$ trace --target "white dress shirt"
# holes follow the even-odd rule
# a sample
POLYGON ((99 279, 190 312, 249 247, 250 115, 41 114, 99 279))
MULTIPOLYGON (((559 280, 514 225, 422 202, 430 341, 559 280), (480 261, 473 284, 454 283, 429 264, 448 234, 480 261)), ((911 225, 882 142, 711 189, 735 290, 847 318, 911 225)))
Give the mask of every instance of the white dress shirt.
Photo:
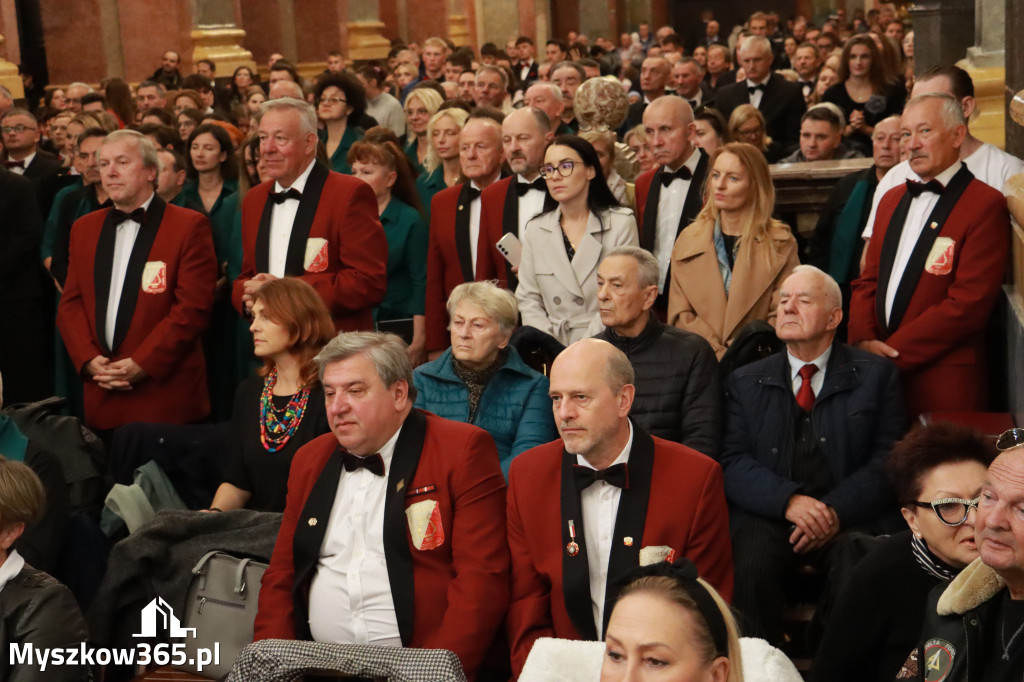
POLYGON ((320 552, 320 559, 309 591, 309 625, 314 641, 398 647, 402 646, 390 583, 384 548, 384 512, 388 476, 396 442, 400 433, 400 428, 379 451, 384 463, 384 476, 376 476, 365 468, 350 472, 342 469, 337 491, 320 552))
POLYGON ((519 69, 519 78, 521 82, 526 80, 529 74, 531 68, 534 63, 533 58, 529 62, 525 62, 520 64, 519 69))
MULTIPOLYGON (((580 492, 580 497, 584 530, 584 540, 588 555, 589 582, 593 613, 598 639, 603 639, 603 616, 608 574, 608 567, 619 503, 622 489, 602 481, 597 481, 580 492)), ((629 438, 623 450, 610 466, 628 462, 633 440, 633 428, 629 421, 629 438)), ((593 468, 582 456, 577 454, 577 465, 593 468)))
MULTIPOLYGON (((130 219, 119 224, 116 228, 114 251, 111 267, 111 285, 109 290, 105 323, 104 329, 108 348, 113 347, 117 314, 126 277, 127 269, 136 239, 142 224, 130 219)), ((141 207, 148 210, 154 195, 151 195, 141 207)))
MULTIPOLYGON (((478 196, 470 202, 469 233, 472 269, 475 274, 477 270, 478 248, 480 229, 481 205, 481 198, 478 196)), ((481 188, 475 181, 471 181, 471 187, 481 191, 481 188)))
MULTIPOLYGON (((749 100, 752 105, 759 109, 765 91, 759 89, 752 92, 748 90, 749 100)), ((770 79, 770 74, 759 83, 748 78, 746 81, 746 87, 748 88, 760 85, 766 85, 770 79)))
POLYGON ((24 567, 25 563, 23 558, 18 554, 17 550, 12 549, 7 556, 7 558, 0 567, 0 592, 6 584, 20 573, 24 567))
MULTIPOLYGON (((676 178, 666 187, 662 187, 660 191, 653 254, 658 261, 659 271, 659 291, 664 291, 671 260, 672 251, 677 237, 681 216, 692 182, 676 178)), ((695 173, 700 159, 700 148, 694 147, 690 156, 683 164, 690 170, 691 174, 695 173)), ((670 172, 678 170, 665 168, 670 172)), ((701 191, 698 186, 695 191, 701 191)))
POLYGON ((33 152, 21 160, 23 165, 21 166, 14 166, 8 169, 12 172, 19 175, 24 175, 25 172, 28 166, 30 166, 36 156, 37 152, 33 152))
MULTIPOLYGON (((525 227, 527 222, 541 213, 543 209, 546 193, 538 189, 531 189, 523 195, 518 197, 518 229, 517 234, 521 239, 525 232, 525 227)), ((528 184, 528 181, 521 175, 517 174, 516 181, 518 183, 528 184)), ((510 187, 510 191, 516 191, 516 188, 510 187)))
POLYGON ((815 396, 819 394, 824 383, 827 365, 831 352, 832 348, 831 344, 825 352, 810 362, 805 362, 797 358, 787 351, 791 376, 792 388, 794 395, 798 394, 803 382, 802 378, 799 374, 801 368, 807 364, 814 364, 818 369, 811 377, 811 387, 815 396))
MULTIPOLYGON (((270 227, 268 262, 269 273, 277 277, 284 277, 291 234, 300 201, 291 197, 279 204, 273 204, 270 227)), ((277 193, 293 188, 302 193, 304 189, 316 160, 314 158, 304 171, 289 188, 283 187, 279 182, 275 182, 273 191, 277 193)))
MULTIPOLYGON (((939 195, 932 192, 923 192, 917 197, 912 199, 900 237, 887 288, 885 304, 885 316, 888 323, 894 299, 906 267, 920 237, 926 226, 926 222, 939 200, 939 195)), ((960 169, 963 164, 957 160, 953 165, 934 178, 944 186, 947 186, 952 178, 960 169)), ((912 172, 911 180, 920 181, 920 176, 912 172)))

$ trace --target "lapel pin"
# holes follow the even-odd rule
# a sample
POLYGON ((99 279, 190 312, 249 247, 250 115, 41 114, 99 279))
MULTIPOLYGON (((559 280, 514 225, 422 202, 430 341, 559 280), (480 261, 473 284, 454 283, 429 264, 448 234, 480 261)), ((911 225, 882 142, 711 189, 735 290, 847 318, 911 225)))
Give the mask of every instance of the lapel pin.
POLYGON ((934 230, 938 228, 938 223, 933 221, 934 222, 931 222, 929 227, 934 230))
POLYGON ((396 492, 399 492, 403 489, 405 485, 404 479, 401 479, 396 485, 396 492))
POLYGON ((310 527, 315 527, 317 524, 317 518, 313 517, 310 517, 307 522, 310 527))
POLYGON ((625 536, 627 537, 624 537, 623 542, 625 546, 630 547, 633 545, 633 538, 629 536, 625 536))
POLYGON ((570 537, 570 541, 566 546, 567 554, 571 557, 577 556, 579 552, 579 546, 575 541, 575 536, 574 521, 569 519, 568 526, 570 537))
POLYGON ((458 206, 458 210, 460 211, 464 210, 464 205, 460 204, 458 206))

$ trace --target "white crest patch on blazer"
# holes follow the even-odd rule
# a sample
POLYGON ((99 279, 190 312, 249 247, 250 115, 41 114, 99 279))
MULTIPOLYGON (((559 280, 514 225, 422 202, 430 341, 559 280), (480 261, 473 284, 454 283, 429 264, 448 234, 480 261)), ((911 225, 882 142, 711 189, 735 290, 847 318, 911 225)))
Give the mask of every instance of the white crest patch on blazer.
POLYGON ((324 238, 309 238, 307 240, 304 258, 304 269, 308 272, 322 272, 327 269, 328 261, 328 240, 324 238))
POLYGON ((675 552, 670 546, 649 546, 641 548, 639 556, 639 562, 640 566, 645 566, 657 563, 663 561, 668 561, 671 563, 675 558, 675 552))
POLYGON ((952 271, 955 252, 955 242, 952 238, 946 237, 937 237, 927 257, 925 267, 927 272, 934 275, 949 275, 952 271))
POLYGON ((445 536, 438 503, 436 500, 423 500, 410 505, 405 511, 411 538, 415 548, 419 550, 430 550, 441 546, 444 542, 445 536))
POLYGON ((167 282, 166 263, 162 261, 151 261, 145 263, 142 279, 142 289, 144 293, 157 294, 165 292, 167 287, 167 282))

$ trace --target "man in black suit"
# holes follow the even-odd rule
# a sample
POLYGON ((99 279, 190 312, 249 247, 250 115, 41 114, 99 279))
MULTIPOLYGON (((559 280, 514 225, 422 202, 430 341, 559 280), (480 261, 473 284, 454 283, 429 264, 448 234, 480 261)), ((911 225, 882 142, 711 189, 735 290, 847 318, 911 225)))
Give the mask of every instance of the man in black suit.
POLYGON ((520 36, 516 41, 516 47, 520 59, 517 74, 521 86, 524 90, 531 84, 538 79, 538 65, 534 58, 536 50, 535 44, 533 40, 527 36, 520 36))
POLYGON ((713 96, 710 89, 703 80, 705 71, 699 62, 691 57, 683 57, 672 67, 671 76, 672 82, 676 95, 687 100, 694 112, 701 106, 714 106, 713 96))
POLYGON ((631 129, 643 121, 643 115, 648 105, 656 99, 664 95, 671 73, 671 65, 664 57, 648 57, 642 62, 640 77, 640 84, 643 95, 642 99, 630 105, 626 123, 626 130, 631 129))
POLYGON ((61 164, 55 155, 39 150, 37 146, 40 139, 39 124, 33 115, 25 109, 13 108, 0 118, 0 130, 2 134, 5 167, 14 173, 26 177, 31 181, 41 215, 47 215, 59 186, 59 176, 63 170, 61 164))
MULTIPOLYGON (((38 256, 42 232, 42 217, 29 180, 5 169, 0 169, 0 285, 0 305, 4 313, 4 323, 0 332, 0 371, 5 379, 5 393, 9 404, 39 400, 49 396, 52 382, 50 375, 52 363, 48 355, 49 346, 43 314, 44 291, 38 256)), ((11 124, 5 119, 3 123, 5 127, 11 124)))
POLYGON ((728 120, 733 110, 743 104, 754 104, 765 118, 767 134, 785 149, 791 148, 799 143, 800 121, 806 107, 801 87, 772 72, 771 67, 773 59, 771 44, 766 37, 753 36, 746 39, 739 51, 740 64, 746 75, 746 80, 720 88, 716 93, 717 107, 728 120))
POLYGON ((704 78, 706 84, 712 93, 716 92, 718 89, 735 83, 735 71, 732 67, 732 59, 728 46, 720 44, 708 46, 707 53, 707 72, 704 78))

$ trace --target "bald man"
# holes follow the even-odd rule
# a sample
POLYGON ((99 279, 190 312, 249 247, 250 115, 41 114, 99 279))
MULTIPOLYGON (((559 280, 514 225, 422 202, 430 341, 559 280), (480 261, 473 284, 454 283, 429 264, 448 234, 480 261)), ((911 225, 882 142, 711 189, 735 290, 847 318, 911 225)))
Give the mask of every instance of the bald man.
POLYGON ((652 252, 658 260, 659 273, 657 309, 664 311, 667 306, 667 286, 672 249, 678 236, 696 217, 703 205, 702 188, 709 164, 708 154, 693 144, 696 131, 691 107, 684 99, 672 96, 658 99, 644 111, 643 123, 658 167, 639 176, 636 181, 636 195, 637 217, 640 228, 640 246, 652 252))
POLYGON ((508 496, 508 542, 513 555, 512 600, 507 621, 516 678, 535 640, 541 637, 601 640, 611 608, 608 585, 629 568, 687 556, 696 563, 699 573, 728 599, 732 591, 733 574, 727 512, 720 466, 713 460, 685 446, 648 435, 628 417, 635 393, 633 368, 625 354, 606 341, 586 338, 570 346, 557 357, 550 371, 550 393, 560 439, 525 452, 511 462, 508 496))
POLYGON ((426 300, 427 349, 432 359, 440 355, 451 342, 446 330, 448 321, 446 302, 455 286, 467 281, 504 280, 505 271, 497 269, 498 256, 491 254, 496 248, 481 225, 481 192, 499 179, 503 159, 502 126, 492 118, 469 118, 460 134, 459 141, 460 169, 467 182, 446 189, 435 195, 431 203, 426 300))

